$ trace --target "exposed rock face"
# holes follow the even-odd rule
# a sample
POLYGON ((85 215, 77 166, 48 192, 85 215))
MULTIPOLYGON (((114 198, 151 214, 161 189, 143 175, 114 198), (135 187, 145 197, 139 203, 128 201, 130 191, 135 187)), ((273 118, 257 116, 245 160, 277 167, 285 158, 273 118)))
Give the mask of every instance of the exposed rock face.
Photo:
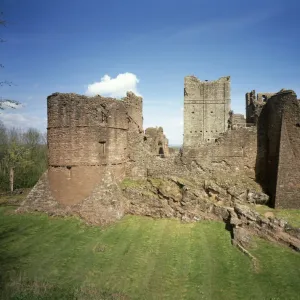
MULTIPOLYGON (((126 213, 137 215, 141 215, 150 216, 156 218, 169 217, 178 218, 184 221, 191 222, 201 220, 221 220, 228 224, 228 228, 232 234, 232 240, 233 244, 239 246, 245 252, 253 234, 269 240, 278 242, 294 249, 300 252, 300 231, 288 225, 286 221, 276 218, 270 214, 264 217, 249 207, 248 203, 249 195, 256 201, 261 199, 266 200, 267 196, 260 192, 251 192, 245 191, 238 196, 234 197, 228 193, 225 186, 222 187, 211 180, 202 182, 198 180, 193 180, 171 176, 167 178, 149 178, 148 180, 136 181, 125 181, 122 185, 123 194, 129 201, 126 213)), ((243 187, 239 187, 241 192, 243 187)))
POLYGON ((258 204, 267 204, 269 200, 269 196, 264 193, 261 192, 249 191, 247 195, 247 200, 249 203, 258 204))
POLYGON ((235 204, 234 209, 228 209, 230 216, 228 221, 232 227, 233 233, 233 243, 240 244, 244 247, 246 247, 250 240, 250 236, 254 234, 272 241, 275 241, 288 246, 292 248, 297 251, 300 251, 300 235, 298 230, 287 225, 287 224, 284 220, 273 218, 266 218, 262 217, 257 213, 249 208, 248 206, 237 204, 235 204))
POLYGON ((232 193, 232 188, 228 184, 230 180, 223 180, 216 181, 216 175, 209 180, 195 176, 191 177, 165 176, 136 181, 132 180, 126 180, 122 183, 122 187, 125 197, 129 200, 128 213, 132 214, 145 215, 155 217, 173 217, 188 221, 192 221, 200 219, 216 219, 227 220, 229 213, 225 207, 234 205, 234 203, 242 203, 246 201, 245 195, 247 191, 243 184, 236 186, 236 193, 232 193))

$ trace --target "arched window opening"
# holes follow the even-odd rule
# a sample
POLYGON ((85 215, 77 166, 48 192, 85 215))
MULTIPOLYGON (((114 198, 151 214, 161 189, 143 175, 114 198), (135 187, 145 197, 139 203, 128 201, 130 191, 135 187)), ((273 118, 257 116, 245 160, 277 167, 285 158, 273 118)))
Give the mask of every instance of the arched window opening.
POLYGON ((162 158, 164 158, 164 152, 163 147, 159 147, 159 156, 162 158))

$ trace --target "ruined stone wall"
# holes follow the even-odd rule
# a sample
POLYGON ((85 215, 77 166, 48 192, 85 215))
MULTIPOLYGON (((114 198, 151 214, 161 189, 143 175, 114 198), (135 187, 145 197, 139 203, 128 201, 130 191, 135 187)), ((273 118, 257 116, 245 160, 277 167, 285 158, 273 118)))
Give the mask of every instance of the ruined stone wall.
POLYGON ((256 127, 241 127, 234 130, 231 130, 225 133, 217 139, 215 143, 209 143, 200 147, 192 149, 183 152, 183 156, 186 162, 196 162, 203 169, 208 170, 220 167, 228 169, 237 170, 235 169, 243 170, 251 177, 255 178, 255 168, 257 149, 257 136, 256 127))
POLYGON ((105 172, 110 172, 117 180, 122 179, 125 175, 125 165, 128 156, 127 151, 127 139, 128 123, 126 107, 123 102, 110 98, 104 98, 99 96, 91 98, 74 94, 65 94, 55 93, 48 97, 47 101, 48 105, 48 161, 49 165, 48 172, 49 185, 54 196, 59 202, 66 204, 73 204, 81 201, 90 194, 94 187, 100 183, 105 172))
POLYGON ((215 81, 206 81, 202 82, 193 76, 187 76, 184 80, 184 148, 190 148, 197 147, 202 144, 208 142, 213 141, 222 133, 227 131, 228 125, 230 106, 230 77, 223 77, 215 81))
POLYGON ((144 139, 145 143, 149 146, 150 150, 153 155, 164 157, 168 157, 170 155, 169 150, 168 144, 168 140, 164 134, 163 129, 162 127, 158 127, 154 128, 150 127, 145 130, 145 135, 144 139))
POLYGON ((282 90, 268 100, 262 111, 259 119, 258 130, 259 130, 258 141, 259 154, 257 158, 258 180, 260 180, 270 195, 272 203, 274 207, 289 208, 300 208, 300 149, 300 107, 294 92, 289 90, 282 90))
POLYGON ((246 123, 250 124, 251 123, 255 123, 255 117, 254 119, 255 113, 255 107, 254 103, 256 99, 255 90, 252 91, 246 94, 245 97, 246 101, 245 105, 246 109, 246 123))
POLYGON ((271 97, 276 94, 274 93, 259 93, 256 95, 255 89, 250 92, 245 94, 246 102, 246 122, 248 125, 253 124, 257 125, 258 119, 262 109, 270 97, 271 97))
POLYGON ((142 98, 137 96, 130 92, 128 92, 126 97, 122 99, 126 106, 128 114, 128 131, 127 135, 128 143, 128 161, 126 165, 126 176, 133 178, 142 178, 146 177, 146 169, 147 159, 149 154, 144 144, 143 117, 143 103, 142 98))
POLYGON ((246 120, 243 114, 236 114, 232 113, 231 115, 230 113, 230 125, 231 129, 235 129, 239 128, 246 127, 246 120))
POLYGON ((126 104, 126 108, 128 115, 129 126, 129 130, 136 132, 142 132, 143 130, 143 102, 142 97, 137 96, 133 93, 131 92, 127 92, 127 96, 121 99, 126 104))
MULTIPOLYGON (((255 176, 254 172, 256 159, 257 147, 256 127, 246 128, 246 120, 242 114, 233 114, 230 109, 230 77, 223 77, 218 80, 210 82, 209 81, 203 82, 192 76, 185 77, 184 120, 184 133, 183 158, 187 164, 194 162, 206 170, 214 169, 216 167, 222 167, 230 169, 245 169, 251 176, 255 176)), ((250 95, 248 95, 248 101, 250 102, 250 95)))
POLYGON ((257 93, 257 102, 260 103, 266 103, 268 100, 269 99, 274 95, 277 93, 263 92, 259 92, 261 93, 257 93))

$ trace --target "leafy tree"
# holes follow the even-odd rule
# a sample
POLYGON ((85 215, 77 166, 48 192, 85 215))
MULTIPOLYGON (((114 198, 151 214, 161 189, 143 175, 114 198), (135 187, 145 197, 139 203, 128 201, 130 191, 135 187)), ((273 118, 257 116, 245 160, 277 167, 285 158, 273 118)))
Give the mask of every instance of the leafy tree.
POLYGON ((28 188, 34 185, 47 168, 47 143, 44 134, 33 128, 23 131, 21 129, 11 128, 6 128, 0 120, 0 191, 12 190, 16 188, 28 188))
POLYGON ((14 190, 14 172, 16 167, 24 168, 29 167, 32 162, 30 159, 30 153, 29 149, 18 140, 18 136, 13 134, 11 137, 7 146, 6 152, 4 156, 3 161, 6 166, 9 170, 9 174, 10 190, 12 193, 14 190))

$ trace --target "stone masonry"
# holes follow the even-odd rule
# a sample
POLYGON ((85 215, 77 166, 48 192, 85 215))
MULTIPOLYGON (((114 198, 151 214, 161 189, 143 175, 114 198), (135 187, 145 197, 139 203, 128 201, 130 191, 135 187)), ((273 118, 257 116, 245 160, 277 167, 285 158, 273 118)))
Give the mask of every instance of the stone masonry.
POLYGON ((246 93, 245 98, 246 96, 246 123, 249 124, 257 124, 259 115, 262 109, 262 108, 270 97, 271 97, 276 93, 260 93, 256 94, 255 90, 250 91, 252 92, 246 93))
POLYGON ((73 206, 81 203, 87 199, 94 199, 95 192, 106 182, 119 182, 126 177, 139 178, 145 177, 147 173, 147 167, 150 163, 151 157, 158 155, 162 147, 164 155, 168 156, 168 141, 160 127, 155 131, 155 135, 147 140, 143 130, 142 98, 128 92, 126 97, 120 100, 98 96, 90 97, 74 94, 54 93, 47 98, 48 112, 48 170, 42 177, 36 187, 28 197, 35 202, 36 195, 45 194, 52 202, 57 201, 60 205, 73 206))
POLYGON ((197 147, 202 144, 213 141, 223 133, 228 130, 228 126, 230 107, 230 76, 222 77, 215 81, 206 81, 202 82, 193 76, 187 76, 184 80, 184 141, 183 145, 185 149, 197 147))
POLYGON ((282 90, 267 100, 261 112, 258 121, 258 148, 257 163, 258 179, 263 185, 270 196, 272 206, 282 208, 300 208, 300 112, 300 106, 295 93, 290 90, 282 90))
POLYGON ((281 90, 278 94, 260 93, 255 97, 255 91, 247 94, 246 120, 243 115, 233 113, 230 108, 230 77, 224 77, 212 82, 202 82, 192 75, 185 78, 184 99, 184 144, 182 149, 173 155, 169 155, 168 141, 161 127, 143 129, 142 98, 130 93, 124 98, 120 100, 98 96, 89 98, 81 95, 55 93, 48 97, 48 147, 49 162, 48 171, 43 175, 17 211, 42 211, 52 215, 77 215, 89 223, 102 225, 114 222, 127 214, 131 214, 158 217, 177 218, 188 222, 208 219, 225 221, 227 229, 231 231, 232 243, 240 248, 243 252, 250 253, 245 249, 253 234, 287 245, 300 252, 300 235, 298 229, 294 229, 283 220, 261 216, 249 207, 253 204, 266 204, 270 198, 272 206, 283 208, 300 208, 300 105, 295 93, 289 90, 281 90))
POLYGON ((163 129, 162 127, 155 127, 157 128, 150 127, 145 130, 145 135, 144 140, 146 144, 149 144, 151 153, 152 153, 159 156, 163 158, 169 156, 170 154, 169 153, 168 140, 164 134, 163 129))
POLYGON ((183 148, 175 155, 169 155, 168 141, 161 127, 143 129, 143 100, 130 92, 121 100, 99 96, 89 97, 73 94, 54 93, 48 97, 48 169, 30 193, 23 205, 23 209, 32 209, 46 211, 52 214, 77 214, 90 222, 99 224, 110 223, 128 213, 137 213, 152 216, 153 210, 161 216, 198 218, 194 205, 199 206, 204 200, 216 201, 221 205, 235 205, 237 201, 248 201, 251 197, 266 202, 270 197, 272 206, 287 208, 300 208, 300 151, 300 107, 294 91, 281 90, 278 94, 268 93, 259 93, 257 98, 254 90, 246 95, 247 105, 246 109, 247 121, 242 114, 234 114, 230 106, 230 77, 222 77, 215 81, 201 81, 193 76, 186 76, 184 88, 184 139, 183 148), (146 202, 135 201, 130 198, 131 190, 146 180, 146 190, 138 190, 136 196, 140 199, 141 195, 148 197, 146 202), (189 192, 191 181, 195 182, 195 191, 189 192), (121 189, 120 181, 127 191, 124 195, 121 189), (170 191, 172 197, 167 196, 170 191), (263 194, 262 189, 268 194, 263 194))
POLYGON ((234 170, 242 170, 259 182, 270 197, 270 203, 273 207, 290 208, 300 208, 300 202, 300 158, 299 154, 300 140, 299 102, 296 95, 293 91, 282 90, 278 93, 260 93, 256 95, 255 90, 246 94, 246 121, 242 114, 234 114, 230 109, 229 95, 230 87, 229 77, 223 77, 213 82, 202 82, 193 76, 189 76, 185 78, 184 101, 184 128, 183 161, 188 164, 195 164, 206 170, 210 170, 217 166, 234 170), (220 92, 223 86, 223 99, 220 92))
POLYGON ((55 198, 62 203, 67 204, 73 204, 81 201, 88 196, 103 177, 105 172, 109 170, 117 181, 123 179, 126 174, 125 165, 128 159, 128 141, 127 136, 129 129, 133 131, 142 126, 141 122, 132 111, 135 111, 135 102, 133 108, 130 107, 130 99, 134 96, 128 93, 126 101, 117 101, 111 98, 104 98, 99 96, 91 98, 74 94, 65 94, 55 93, 48 97, 48 149, 49 153, 48 157, 49 161, 48 176, 50 188, 55 198))

